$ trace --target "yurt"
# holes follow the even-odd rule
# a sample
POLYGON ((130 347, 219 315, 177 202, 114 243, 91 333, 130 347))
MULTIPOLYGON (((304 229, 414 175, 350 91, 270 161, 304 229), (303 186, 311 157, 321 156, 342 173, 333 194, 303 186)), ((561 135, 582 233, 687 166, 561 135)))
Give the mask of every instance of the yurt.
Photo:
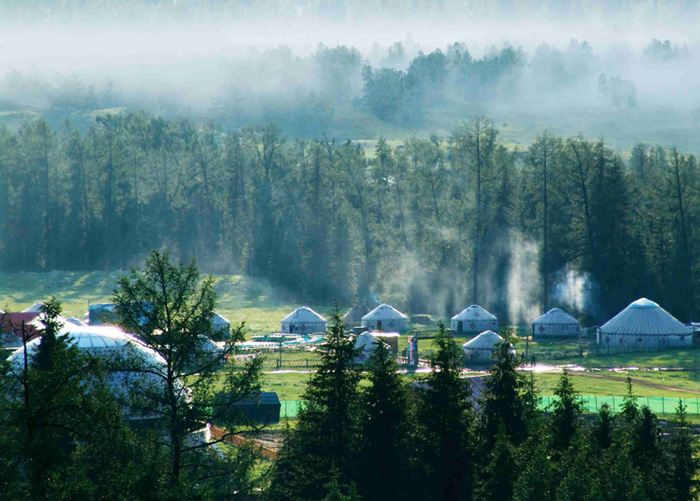
MULTIPOLYGON (((134 336, 126 333, 119 328, 108 326, 79 326, 68 323, 60 330, 58 337, 68 337, 72 345, 89 354, 102 357, 110 362, 112 370, 108 379, 110 386, 116 397, 120 397, 126 401, 128 397, 125 391, 137 391, 165 384, 167 373, 166 363, 162 356, 134 336)), ((24 353, 24 348, 20 347, 8 359, 10 366, 19 368, 23 367, 24 353)), ((26 344, 27 351, 30 356, 36 353, 41 339, 37 338, 26 344)), ((154 416, 135 415, 131 411, 125 410, 130 420, 140 420, 149 419, 154 416)))
POLYGON ((349 329, 356 327, 361 325, 362 319, 370 310, 366 303, 357 303, 343 318, 343 322, 345 327, 349 329))
POLYGON ((354 347, 357 350, 359 350, 357 361, 360 362, 365 362, 369 357, 371 353, 374 349, 376 347, 376 343, 381 342, 370 332, 366 331, 356 337, 354 347))
POLYGON ((451 319, 451 330, 458 333, 472 333, 483 332, 487 330, 498 330, 498 321, 497 317, 478 305, 470 305, 451 319))
MULTIPOLYGON (((471 340, 463 344, 462 348, 467 362, 478 363, 490 363, 492 354, 496 349, 496 345, 504 341, 503 337, 490 330, 483 332, 471 340)), ((515 349, 511 347, 511 353, 515 353, 515 349)))
POLYGON ((327 327, 327 322, 322 316, 306 306, 303 306, 298 308, 281 320, 281 332, 285 333, 300 334, 308 334, 321 332, 325 332, 327 327))
POLYGON ((369 330, 380 332, 389 332, 406 333, 408 330, 408 317, 391 306, 386 304, 382 304, 362 317, 361 325, 369 330))
POLYGON ((220 335, 225 338, 228 338, 230 335, 230 324, 229 320, 224 317, 220 314, 214 311, 212 318, 212 329, 215 333, 220 335))
POLYGON ((532 333, 533 337, 574 337, 579 335, 580 329, 580 325, 578 321, 566 312, 558 308, 553 308, 536 319, 532 323, 532 333))
POLYGON ((654 348, 661 349, 674 346, 692 346, 692 329, 684 325, 655 302, 645 298, 641 298, 635 301, 598 329, 597 334, 597 342, 604 346, 628 349, 642 348, 649 349, 654 348))

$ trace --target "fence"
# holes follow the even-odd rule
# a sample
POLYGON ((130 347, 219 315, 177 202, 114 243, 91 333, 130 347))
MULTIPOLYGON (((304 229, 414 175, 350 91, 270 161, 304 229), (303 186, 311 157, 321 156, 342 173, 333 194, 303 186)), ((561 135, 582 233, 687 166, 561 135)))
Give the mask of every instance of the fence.
MULTIPOLYGON (((700 415, 700 399, 696 398, 652 397, 640 396, 636 397, 638 405, 649 407, 651 411, 657 414, 674 414, 680 399, 685 404, 687 414, 696 414, 700 415)), ((607 404, 613 412, 620 412, 625 398, 621 396, 611 396, 583 395, 580 397, 584 407, 585 412, 593 413, 598 412, 603 405, 607 404)), ((544 411, 555 401, 557 397, 549 395, 541 396, 540 407, 544 411)))
MULTIPOLYGON (((608 404, 613 412, 621 412, 624 397, 620 396, 607 396, 587 395, 581 397, 585 412, 592 413, 597 413, 604 404, 608 404)), ((655 414, 674 414, 679 402, 679 398, 653 397, 642 397, 637 397, 637 403, 641 406, 647 405, 655 414)), ((281 409, 280 414, 282 418, 295 419, 303 402, 299 400, 285 400, 281 402, 281 409)), ((700 399, 696 398, 681 398, 688 414, 700 415, 700 399)), ((552 395, 541 396, 540 405, 540 410, 547 410, 556 399, 556 397, 552 395)))
POLYGON ((272 369, 291 368, 301 369, 310 368, 317 368, 320 364, 320 359, 283 359, 267 357, 263 360, 262 367, 265 368, 274 368, 272 369))

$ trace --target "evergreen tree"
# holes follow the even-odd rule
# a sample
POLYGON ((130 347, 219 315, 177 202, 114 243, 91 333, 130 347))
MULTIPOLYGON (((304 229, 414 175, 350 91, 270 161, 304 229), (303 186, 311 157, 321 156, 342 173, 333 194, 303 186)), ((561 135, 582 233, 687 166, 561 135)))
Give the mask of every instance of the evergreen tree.
POLYGON ((295 428, 286 439, 273 473, 271 497, 278 500, 315 499, 321 500, 327 495, 329 482, 335 480, 340 492, 348 490, 355 476, 360 394, 358 388, 361 374, 356 364, 357 353, 353 339, 345 335, 344 328, 340 315, 337 310, 332 317, 332 324, 327 334, 320 367, 309 382, 302 398, 302 405, 295 428))
POLYGON ((580 421, 583 410, 583 404, 566 370, 565 369, 555 390, 555 394, 557 398, 552 405, 551 427, 552 431, 552 445, 555 451, 558 451, 560 455, 565 453, 570 445, 581 424, 580 421))
POLYGON ((398 371, 398 367, 388 347, 383 342, 377 342, 371 354, 367 365, 368 377, 371 386, 363 392, 360 428, 359 457, 356 479, 363 499, 367 501, 375 500, 400 499, 410 497, 410 487, 412 477, 411 446, 412 431, 408 395, 402 375, 398 371))
POLYGON ((169 254, 154 251, 147 260, 143 269, 133 269, 130 275, 121 277, 114 295, 117 315, 125 329, 137 335, 162 358, 163 364, 144 361, 124 360, 122 370, 148 375, 148 378, 136 378, 128 389, 130 407, 144 415, 159 416, 168 456, 169 484, 172 492, 187 497, 201 497, 217 482, 243 494, 255 488, 246 469, 254 466, 247 451, 242 448, 236 449, 229 460, 222 459, 213 446, 229 436, 247 428, 235 411, 235 403, 243 399, 254 398, 260 393, 259 375, 262 359, 256 359, 241 367, 226 359, 236 351, 235 343, 244 339, 243 325, 234 329, 224 348, 214 352, 208 349, 207 339, 214 335, 212 321, 216 298, 211 277, 201 278, 195 263, 188 265, 171 263, 169 254), (189 437, 208 423, 218 424, 227 430, 221 437, 203 445, 189 437), (224 391, 217 391, 219 385, 224 391))
POLYGON ((473 494, 474 442, 472 405, 470 399, 471 393, 469 383, 460 377, 463 363, 462 353, 453 337, 440 322, 438 333, 435 338, 436 352, 431 358, 430 363, 433 372, 425 379, 424 386, 419 392, 418 413, 417 412, 420 464, 423 469, 423 480, 419 488, 424 490, 425 498, 437 500, 470 500, 473 494))
POLYGON ((688 424, 685 404, 679 399, 679 404, 676 409, 677 421, 675 429, 672 438, 671 452, 672 456, 671 460, 672 490, 672 497, 677 501, 684 501, 696 499, 698 484, 697 475, 700 468, 700 464, 696 456, 696 450, 691 437, 688 424))
POLYGON ((512 349, 510 342, 510 332, 503 329, 504 341, 498 345, 492 356, 494 363, 493 367, 488 370, 489 376, 485 378, 484 391, 482 397, 482 408, 481 423, 483 431, 482 436, 484 442, 489 450, 495 443, 495 439, 502 427, 505 434, 511 441, 512 445, 519 446, 527 437, 527 414, 532 413, 532 393, 526 391, 526 378, 518 372, 519 360, 512 349))

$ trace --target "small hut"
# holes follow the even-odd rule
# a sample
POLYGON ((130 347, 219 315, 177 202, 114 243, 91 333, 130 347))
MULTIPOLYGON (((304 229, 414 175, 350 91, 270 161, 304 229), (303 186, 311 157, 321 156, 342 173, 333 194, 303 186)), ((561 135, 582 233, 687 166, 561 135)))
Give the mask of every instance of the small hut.
POLYGON ((364 316, 371 311, 370 310, 366 303, 358 303, 343 317, 343 321, 344 325, 348 330, 361 325, 363 315, 364 316))
POLYGON ((400 334, 408 332, 408 317, 391 306, 386 304, 382 304, 361 318, 361 325, 369 330, 380 332, 396 332, 400 334))
POLYGON ((580 325, 578 321, 566 312, 558 308, 553 308, 536 319, 532 323, 532 333, 533 337, 574 337, 579 335, 580 331, 580 325))
POLYGON ((648 349, 660 349, 677 346, 692 346, 692 339, 693 329, 683 324, 655 302, 645 298, 634 301, 597 330, 597 343, 613 348, 633 350, 637 348, 648 349))
POLYGON ((281 332, 293 334, 308 334, 322 332, 326 332, 327 324, 325 318, 306 306, 303 306, 298 308, 281 320, 281 332))
MULTIPOLYGON (((467 362, 478 363, 490 363, 492 354, 496 349, 496 345, 504 341, 503 337, 490 330, 483 332, 471 340, 463 344, 462 348, 467 362)), ((515 353, 515 350, 512 346, 510 352, 515 353)))
POLYGON ((451 330, 457 333, 476 333, 483 332, 487 330, 498 330, 498 321, 497 317, 478 305, 470 305, 451 319, 451 330))

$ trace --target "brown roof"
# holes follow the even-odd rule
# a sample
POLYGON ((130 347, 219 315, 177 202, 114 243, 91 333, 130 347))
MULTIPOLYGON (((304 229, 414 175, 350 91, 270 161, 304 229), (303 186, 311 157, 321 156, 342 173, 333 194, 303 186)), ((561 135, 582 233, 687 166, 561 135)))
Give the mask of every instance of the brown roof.
POLYGON ((8 312, 0 315, 0 333, 5 334, 14 334, 20 339, 22 335, 22 324, 24 323, 27 341, 37 336, 43 328, 40 318, 40 313, 36 312, 22 312, 12 313, 8 312))

